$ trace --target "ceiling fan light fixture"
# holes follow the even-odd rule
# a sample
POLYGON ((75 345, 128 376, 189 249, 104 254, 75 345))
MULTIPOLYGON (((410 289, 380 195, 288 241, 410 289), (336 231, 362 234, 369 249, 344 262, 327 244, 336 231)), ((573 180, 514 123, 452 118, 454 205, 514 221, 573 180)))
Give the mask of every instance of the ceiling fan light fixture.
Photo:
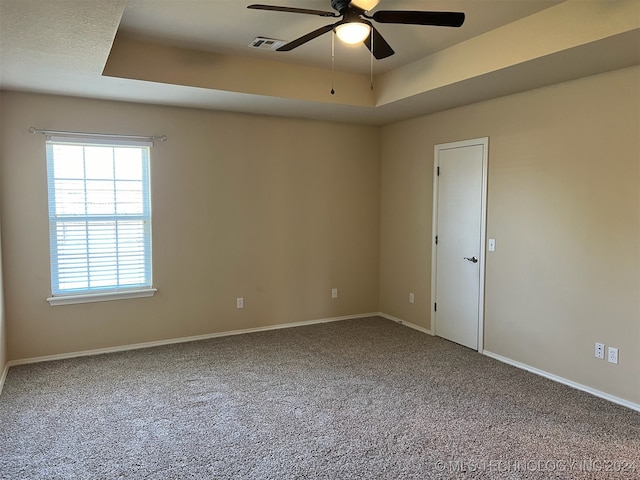
POLYGON ((348 23, 344 23, 336 27, 335 32, 339 39, 346 44, 356 44, 365 40, 370 35, 371 28, 368 24, 359 22, 352 22, 348 23))

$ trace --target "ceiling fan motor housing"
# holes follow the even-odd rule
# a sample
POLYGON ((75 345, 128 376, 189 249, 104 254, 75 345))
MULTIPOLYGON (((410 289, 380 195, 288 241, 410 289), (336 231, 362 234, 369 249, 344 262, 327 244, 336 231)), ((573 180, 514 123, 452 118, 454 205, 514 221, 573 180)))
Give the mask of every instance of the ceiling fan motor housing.
POLYGON ((331 0, 331 4, 332 8, 342 14, 349 8, 351 1, 352 0, 331 0))

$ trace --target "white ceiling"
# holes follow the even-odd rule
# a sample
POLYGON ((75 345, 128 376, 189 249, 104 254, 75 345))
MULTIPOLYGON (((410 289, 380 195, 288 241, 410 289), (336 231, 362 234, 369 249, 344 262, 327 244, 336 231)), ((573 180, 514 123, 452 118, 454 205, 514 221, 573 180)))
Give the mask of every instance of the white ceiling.
MULTIPOLYGON (((329 0, 0 0, 0 88, 4 89, 255 113, 307 117, 378 125, 481 100, 640 63, 640 0, 497 0, 381 0, 375 10, 437 10, 466 12, 466 22, 459 28, 380 24, 376 27, 397 53, 390 58, 373 62, 377 88, 370 106, 327 96, 277 89, 267 92, 247 86, 233 86, 189 80, 165 79, 161 72, 187 71, 192 65, 167 63, 172 56, 150 56, 134 59, 141 67, 152 65, 157 73, 102 73, 115 59, 120 38, 177 51, 199 51, 202 58, 220 72, 231 59, 238 64, 260 61, 262 70, 251 70, 259 79, 290 75, 289 64, 299 69, 296 88, 309 89, 314 76, 331 73, 331 34, 326 34, 288 53, 252 49, 247 46, 255 36, 266 36, 289 41, 336 20, 316 16, 246 9, 251 2, 331 11, 329 0), (468 72, 454 76, 450 61, 469 63, 468 72), (432 86, 413 85, 419 77, 432 86)), ((335 75, 369 82, 370 56, 364 46, 347 47, 336 42, 335 75)))
MULTIPOLYGON (((248 44, 257 36, 261 36, 290 41, 323 26, 335 23, 338 19, 308 15, 245 9, 251 3, 321 10, 333 12, 330 0, 263 0, 247 1, 227 0, 207 1, 181 0, 129 0, 120 23, 120 31, 145 38, 180 46, 204 50, 229 52, 238 55, 276 58, 281 61, 331 68, 331 35, 325 34, 290 52, 273 52, 247 48, 248 44)), ((374 73, 382 73, 414 61, 491 30, 564 1, 562 0, 381 0, 373 12, 380 10, 424 10, 464 12, 466 16, 463 28, 436 27, 408 25, 378 24, 375 26, 396 52, 392 57, 374 62, 374 73)), ((364 45, 348 46, 336 41, 335 58, 335 69, 370 74, 370 57, 364 45)))

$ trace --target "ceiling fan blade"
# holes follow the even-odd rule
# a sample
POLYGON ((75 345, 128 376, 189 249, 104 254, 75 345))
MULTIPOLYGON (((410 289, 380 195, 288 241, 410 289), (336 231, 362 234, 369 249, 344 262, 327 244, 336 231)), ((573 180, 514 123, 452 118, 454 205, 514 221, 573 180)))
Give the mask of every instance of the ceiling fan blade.
POLYGON ((379 60, 386 58, 394 54, 395 52, 378 31, 375 27, 371 26, 373 34, 373 52, 371 46, 371 35, 368 36, 363 42, 367 48, 371 51, 375 58, 379 60))
POLYGON ((440 12, 418 11, 379 11, 370 16, 366 16, 380 23, 387 23, 406 24, 438 26, 459 27, 464 23, 465 18, 465 14, 461 12, 440 12))
POLYGON ((321 35, 330 31, 334 28, 335 24, 331 24, 322 27, 292 41, 278 48, 277 51, 289 51, 294 49, 321 35))
POLYGON ((249 9, 265 10, 292 13, 307 14, 325 17, 339 17, 340 15, 334 12, 324 11, 318 10, 287 7, 276 6, 260 4, 253 4, 246 7, 249 9))

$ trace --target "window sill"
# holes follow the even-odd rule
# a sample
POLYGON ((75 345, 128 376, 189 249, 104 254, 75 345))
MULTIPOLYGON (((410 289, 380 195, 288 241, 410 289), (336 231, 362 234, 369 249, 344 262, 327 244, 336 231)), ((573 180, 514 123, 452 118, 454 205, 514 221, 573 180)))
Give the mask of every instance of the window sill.
POLYGON ((76 295, 64 295, 47 298, 47 300, 51 306, 67 305, 74 304, 88 303, 118 300, 137 298, 150 297, 154 295, 157 289, 153 288, 143 289, 103 293, 95 293, 76 295))

